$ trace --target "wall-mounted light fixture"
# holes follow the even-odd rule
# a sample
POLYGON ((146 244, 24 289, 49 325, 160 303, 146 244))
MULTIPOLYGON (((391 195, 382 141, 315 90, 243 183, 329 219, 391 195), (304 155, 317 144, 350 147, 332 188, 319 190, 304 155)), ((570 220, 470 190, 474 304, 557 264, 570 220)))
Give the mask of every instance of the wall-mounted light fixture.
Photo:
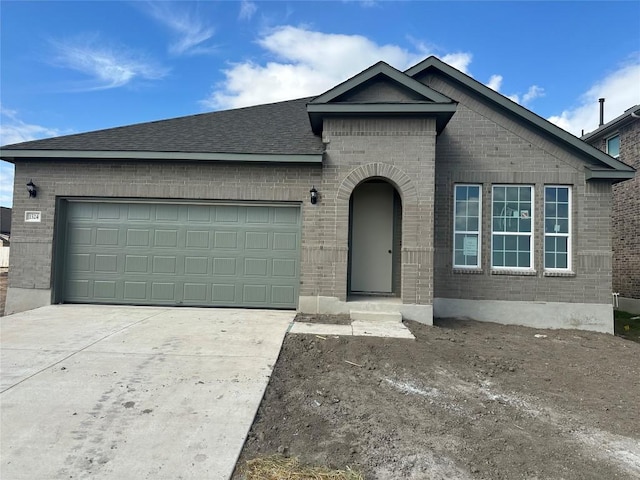
POLYGON ((29 195, 30 198, 38 196, 37 195, 37 188, 35 184, 34 184, 31 179, 26 185, 29 195))
POLYGON ((314 185, 310 191, 310 200, 311 204, 316 204, 318 199, 318 192, 315 187, 314 185))

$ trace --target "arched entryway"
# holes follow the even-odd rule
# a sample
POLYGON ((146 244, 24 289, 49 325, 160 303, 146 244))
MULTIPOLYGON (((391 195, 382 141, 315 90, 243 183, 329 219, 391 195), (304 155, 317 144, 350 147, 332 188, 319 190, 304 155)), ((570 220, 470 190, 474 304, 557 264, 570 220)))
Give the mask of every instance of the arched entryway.
POLYGON ((348 270, 348 294, 352 296, 361 295, 386 296, 400 296, 401 288, 401 268, 402 202, 397 190, 392 184, 383 179, 375 178, 360 183, 352 192, 349 205, 349 247, 348 270))

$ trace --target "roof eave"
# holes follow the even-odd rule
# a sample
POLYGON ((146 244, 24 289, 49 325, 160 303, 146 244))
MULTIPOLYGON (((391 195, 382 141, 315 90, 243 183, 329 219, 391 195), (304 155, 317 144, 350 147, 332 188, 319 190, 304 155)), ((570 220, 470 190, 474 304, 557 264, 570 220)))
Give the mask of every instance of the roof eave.
POLYGON ((0 150, 0 158, 14 164, 15 159, 78 159, 141 160, 201 161, 228 162, 252 162, 275 163, 322 163, 323 153, 305 154, 275 154, 253 153, 225 153, 173 152, 129 151, 75 150, 5 150, 0 150))
POLYGON ((607 180, 612 180, 616 182, 631 179, 635 177, 635 171, 630 166, 630 170, 595 169, 586 168, 586 180, 598 179, 607 180))
POLYGON ((420 116, 420 117, 431 116, 436 117, 436 122, 437 134, 442 131, 455 112, 457 107, 457 103, 372 103, 370 104, 337 103, 333 104, 308 104, 307 108, 313 132, 319 134, 322 132, 324 116, 374 117, 397 116, 413 117, 420 116))
POLYGON ((616 170, 626 171, 628 166, 592 146, 575 136, 491 89, 469 76, 457 70, 453 67, 432 56, 405 71, 406 75, 413 77, 426 71, 433 69, 443 74, 467 88, 472 90, 532 125, 549 135, 556 138, 575 151, 582 155, 587 155, 616 170))

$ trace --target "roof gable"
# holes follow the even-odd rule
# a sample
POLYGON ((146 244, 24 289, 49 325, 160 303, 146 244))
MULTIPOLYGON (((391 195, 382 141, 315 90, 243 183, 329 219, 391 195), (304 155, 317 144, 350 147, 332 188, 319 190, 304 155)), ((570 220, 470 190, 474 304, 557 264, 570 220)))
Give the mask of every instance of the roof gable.
POLYGON ((634 176, 635 169, 613 158, 552 123, 486 86, 469 76, 433 56, 431 56, 416 65, 408 69, 403 73, 415 79, 431 73, 436 73, 444 76, 480 95, 509 114, 522 120, 535 129, 553 137, 570 150, 594 160, 596 166, 586 165, 587 171, 587 179, 596 178, 619 180, 625 180, 634 176))
POLYGON ((324 118, 330 116, 355 116, 359 117, 388 116, 431 116, 436 118, 436 129, 438 133, 442 131, 455 111, 457 104, 448 97, 383 62, 379 62, 374 65, 310 101, 306 106, 313 131, 318 134, 322 131, 324 118))
MULTIPOLYGON (((452 100, 418 81, 408 76, 384 62, 379 62, 374 65, 317 97, 312 100, 309 104, 316 104, 336 102, 348 97, 349 93, 358 92, 374 81, 379 81, 384 80, 390 84, 413 93, 420 97, 422 101, 437 103, 452 103, 452 100)), ((377 103, 384 102, 384 99, 380 99, 377 103)))

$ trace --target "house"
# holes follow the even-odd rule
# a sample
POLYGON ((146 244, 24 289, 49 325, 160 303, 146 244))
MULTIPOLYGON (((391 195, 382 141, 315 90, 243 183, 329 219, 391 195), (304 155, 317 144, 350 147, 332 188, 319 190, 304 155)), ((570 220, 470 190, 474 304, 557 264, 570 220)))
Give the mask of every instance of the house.
POLYGON ((63 302, 151 305, 223 306, 289 308, 311 313, 347 313, 353 310, 395 311, 405 318, 431 324, 434 316, 461 317, 542 327, 575 328, 612 332, 610 219, 613 183, 634 177, 634 169, 578 139, 432 56, 404 72, 380 62, 317 97, 192 116, 4 146, 0 157, 15 164, 14 222, 7 313, 63 302))
MULTIPOLYGON (((640 314, 640 176, 613 185, 612 231, 613 263, 613 291, 619 293, 619 301, 620 309, 640 314)), ((635 105, 616 118, 605 124, 601 121, 599 128, 581 137, 587 143, 636 169, 640 168, 640 105, 635 105)))

